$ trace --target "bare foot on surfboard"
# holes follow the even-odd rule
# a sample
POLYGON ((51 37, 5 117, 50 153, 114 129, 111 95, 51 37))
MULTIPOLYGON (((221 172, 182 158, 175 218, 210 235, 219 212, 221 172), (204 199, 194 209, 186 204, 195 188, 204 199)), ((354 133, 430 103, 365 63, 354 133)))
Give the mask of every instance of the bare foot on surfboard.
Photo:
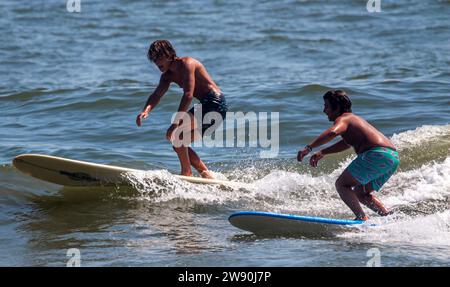
POLYGON ((214 176, 208 171, 210 170, 205 170, 201 172, 200 173, 201 177, 203 178, 210 179, 214 179, 214 176))
POLYGON ((362 217, 358 216, 353 220, 358 221, 367 221, 369 219, 367 215, 365 215, 362 217))

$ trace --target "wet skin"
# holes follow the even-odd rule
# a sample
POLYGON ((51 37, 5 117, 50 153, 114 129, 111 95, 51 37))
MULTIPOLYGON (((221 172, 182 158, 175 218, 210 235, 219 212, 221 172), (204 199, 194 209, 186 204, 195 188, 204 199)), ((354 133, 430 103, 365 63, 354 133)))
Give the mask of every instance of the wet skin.
MULTIPOLYGON (((330 121, 334 122, 333 126, 325 131, 309 145, 312 149, 329 142, 337 136, 341 136, 342 140, 314 154, 310 159, 310 166, 317 167, 319 161, 327 154, 340 152, 353 147, 357 155, 375 147, 387 147, 395 150, 395 147, 388 138, 362 118, 350 112, 341 113, 339 108, 333 109, 328 100, 324 100, 324 107, 323 111, 327 116, 330 121)), ((360 206, 360 202, 367 206, 374 211, 383 216, 390 214, 379 199, 372 195, 373 190, 370 184, 363 186, 346 170, 339 176, 335 184, 337 190, 341 198, 354 213, 359 220, 367 220, 368 218, 360 206)), ((300 161, 311 151, 305 148, 298 153, 297 159, 300 161)))
MULTIPOLYGON (((187 112, 194 96, 200 100, 212 90, 218 93, 222 92, 214 82, 202 64, 196 59, 189 57, 177 57, 172 60, 163 56, 155 60, 155 64, 161 72, 160 82, 155 90, 149 97, 142 112, 136 117, 136 125, 141 126, 142 122, 159 102, 162 97, 167 91, 171 83, 176 83, 179 87, 183 89, 183 95, 177 112, 187 112)), ((196 130, 197 124, 193 116, 188 112, 191 125, 185 126, 182 121, 173 123, 166 132, 166 137, 173 145, 181 164, 181 175, 192 176, 191 164, 199 172, 202 177, 209 178, 213 177, 202 160, 198 156, 188 145, 175 145, 173 140, 180 140, 183 138, 175 139, 172 136, 176 128, 183 128, 186 134, 191 134, 190 141, 191 142, 202 137, 196 130)))

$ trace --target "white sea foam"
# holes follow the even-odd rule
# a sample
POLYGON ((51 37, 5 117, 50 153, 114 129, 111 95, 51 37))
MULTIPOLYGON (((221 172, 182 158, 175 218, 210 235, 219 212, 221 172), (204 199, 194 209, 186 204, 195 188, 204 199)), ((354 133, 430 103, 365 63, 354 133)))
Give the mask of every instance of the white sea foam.
POLYGON ((450 142, 450 125, 424 125, 413 130, 409 130, 398 134, 394 134, 391 138, 392 142, 398 149, 400 151, 407 148, 412 148, 420 146, 428 143, 433 141, 440 140, 440 141, 445 140, 450 142))
MULTIPOLYGON (((226 188, 216 185, 204 185, 194 184, 178 179, 167 171, 162 170, 133 173, 128 175, 128 179, 139 192, 142 198, 158 202, 170 201, 175 199, 184 200, 193 200, 199 203, 214 204, 230 204, 240 202, 240 204, 250 209, 263 209, 267 211, 278 211, 298 213, 303 212, 311 214, 338 214, 347 213, 348 209, 341 201, 334 187, 334 183, 338 175, 346 167, 343 165, 330 174, 315 176, 284 171, 274 170, 266 176, 251 183, 242 183, 242 186, 226 188)), ((443 162, 439 163, 434 162, 426 164, 420 168, 403 172, 398 172, 386 183, 381 192, 375 194, 389 207, 400 206, 428 200, 447 200, 450 196, 450 157, 443 162)), ((217 178, 225 178, 224 174, 216 173, 217 178)))
MULTIPOLYGON (((194 184, 180 180, 165 170, 129 174, 129 180, 140 193, 140 199, 162 202, 177 200, 190 200, 200 204, 217 205, 225 204, 241 210, 255 210, 335 217, 336 218, 352 218, 353 214, 338 196, 334 186, 335 180, 355 156, 351 155, 340 162, 339 167, 330 173, 317 176, 309 173, 302 174, 274 169, 261 179, 256 168, 249 168, 243 171, 228 171, 235 176, 237 172, 241 172, 246 179, 256 179, 239 187, 225 188, 215 185, 204 185, 194 184)), ((417 244, 433 244, 450 246, 450 210, 444 206, 450 200, 450 157, 448 156, 442 161, 432 161, 412 170, 397 171, 377 195, 388 208, 394 207, 405 208, 409 211, 401 211, 390 217, 380 217, 364 207, 370 217, 369 223, 374 223, 378 226, 361 229, 352 229, 339 236, 356 240, 382 243, 389 242, 409 242, 417 244), (431 207, 424 216, 414 210, 416 204, 429 202, 431 207), (439 202, 439 207, 433 214, 434 202, 439 202)), ((447 136, 450 131, 450 126, 425 126, 396 135, 391 138, 400 149, 404 149, 412 144, 419 144, 447 136)), ((226 179, 227 174, 215 173, 216 178, 226 179)))
POLYGON ((432 162, 424 165, 417 169, 396 173, 384 187, 384 192, 387 196, 383 201, 388 205, 392 206, 403 205, 428 200, 447 200, 450 196, 450 156, 441 163, 432 162))
MULTIPOLYGON (((255 195, 251 193, 251 190, 239 191, 240 186, 235 186, 225 187, 220 185, 200 184, 194 184, 178 178, 166 170, 159 170, 155 171, 146 171, 129 173, 125 175, 128 180, 132 185, 140 194, 140 199, 147 200, 154 202, 165 202, 173 200, 192 200, 198 203, 207 204, 221 204, 231 202, 238 201, 244 198, 251 200, 255 195)), ((213 175, 218 179, 226 180, 225 175, 213 171, 213 175)), ((243 189, 248 184, 242 183, 243 189)))
POLYGON ((349 231, 338 236, 342 238, 350 239, 379 244, 392 243, 401 243, 405 245, 409 244, 430 246, 435 245, 450 247, 450 210, 434 214, 412 218, 407 216, 401 216, 382 218, 372 218, 369 223, 376 225, 372 226, 367 225, 360 228, 353 228, 354 231, 349 231))
MULTIPOLYGON (((196 198, 195 193, 202 197, 206 194, 213 194, 212 201, 233 200, 240 196, 256 196, 261 195, 282 201, 285 197, 294 196, 310 199, 317 195, 322 196, 331 196, 335 193, 334 182, 337 178, 355 157, 355 155, 351 155, 339 163, 339 167, 329 174, 314 176, 308 173, 302 174, 274 169, 266 176, 260 179, 256 168, 248 168, 244 171, 240 170, 228 172, 234 175, 240 172, 245 179, 253 179, 249 184, 242 183, 243 189, 237 189, 231 195, 214 185, 203 185, 193 184, 180 180, 165 170, 160 170, 137 172, 129 175, 128 178, 135 188, 144 196, 159 197, 169 199, 179 196, 183 198, 196 198)), ((392 204, 400 204, 427 199, 441 199, 449 194, 450 182, 450 159, 448 158, 443 162, 430 162, 417 169, 396 173, 384 187, 384 193, 389 195, 387 200, 392 204)), ((418 143, 446 135, 450 135, 450 125, 444 126, 423 126, 413 130, 394 135, 391 139, 403 148, 413 142, 418 143)), ((227 179, 227 175, 219 172, 213 174, 219 179, 227 179)))

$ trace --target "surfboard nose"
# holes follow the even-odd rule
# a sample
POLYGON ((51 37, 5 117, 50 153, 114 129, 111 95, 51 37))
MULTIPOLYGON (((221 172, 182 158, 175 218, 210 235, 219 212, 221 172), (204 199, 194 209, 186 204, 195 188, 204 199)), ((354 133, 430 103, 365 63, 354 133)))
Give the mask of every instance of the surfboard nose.
POLYGON ((15 168, 19 169, 21 168, 19 168, 22 163, 23 165, 23 159, 25 155, 26 157, 26 154, 20 154, 22 155, 17 155, 17 156, 13 158, 12 163, 15 168))

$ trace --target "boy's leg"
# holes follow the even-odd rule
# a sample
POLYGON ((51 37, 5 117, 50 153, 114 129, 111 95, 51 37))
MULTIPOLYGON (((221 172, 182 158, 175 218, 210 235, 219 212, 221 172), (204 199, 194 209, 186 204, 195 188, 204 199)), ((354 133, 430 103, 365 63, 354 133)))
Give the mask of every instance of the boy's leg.
MULTIPOLYGON (((208 169, 204 163, 196 153, 191 147, 188 147, 188 152, 191 165, 198 171, 201 176, 201 177, 206 178, 213 179, 214 177, 209 173, 208 169)), ((191 134, 191 143, 197 140, 201 140, 202 136, 200 132, 198 131, 197 127, 197 123, 194 119, 194 117, 192 117, 194 124, 192 127, 191 134)))
MULTIPOLYGON (((181 175, 193 176, 192 175, 191 165, 199 172, 202 177, 207 178, 214 178, 209 172, 206 166, 192 148, 188 146, 187 147, 185 142, 181 147, 173 147, 177 154, 179 158, 181 165, 181 175)), ((194 116, 190 113, 188 113, 191 118, 191 126, 189 127, 185 125, 178 128, 185 129, 185 132, 190 134, 190 139, 189 144, 196 140, 201 139, 201 135, 199 133, 196 129, 196 121, 194 120, 194 116), (191 129, 188 133, 186 129, 191 129)), ((183 132, 179 136, 179 140, 183 140, 183 132)))
POLYGON ((338 178, 335 184, 337 190, 341 198, 352 211, 356 215, 356 219, 362 220, 366 220, 368 219, 363 210, 359 202, 359 200, 355 192, 352 187, 360 185, 360 184, 346 169, 338 178))
POLYGON ((354 188, 355 195, 357 196, 359 201, 381 215, 386 215, 390 214, 379 199, 372 195, 373 190, 379 190, 387 181, 396 170, 399 163, 397 152, 386 148, 376 148, 368 151, 357 157, 347 168, 344 173, 347 172, 357 183, 354 188))
MULTIPOLYGON (((214 177, 209 171, 206 165, 205 164, 191 147, 189 147, 188 150, 189 157, 191 165, 198 171, 201 177, 210 179, 214 179, 214 177)), ((202 139, 202 135, 200 131, 199 131, 197 127, 199 124, 195 118, 195 117, 193 113, 195 112, 191 109, 190 113, 191 117, 193 123, 191 133, 191 142, 202 139)))
POLYGON ((213 179, 214 178, 210 173, 208 169, 204 163, 195 152, 192 148, 189 147, 188 149, 190 162, 193 167, 197 170, 202 177, 207 178, 213 179))
POLYGON ((195 129, 195 123, 193 115, 189 113, 185 113, 190 117, 184 118, 182 124, 175 129, 172 135, 172 139, 170 139, 176 143, 172 142, 174 151, 176 152, 180 162, 181 168, 181 175, 192 176, 192 172, 189 151, 189 145, 194 139, 195 135, 193 129, 195 129), (190 139, 184 141, 184 134, 190 136, 190 139))
MULTIPOLYGON (((204 163, 196 153, 191 147, 188 147, 188 152, 190 163, 199 173, 201 177, 205 178, 214 179, 214 178, 209 172, 207 167, 204 163)), ((191 132, 191 136, 192 142, 198 139, 201 139, 201 136, 197 130, 192 130, 191 132)))
POLYGON ((188 151, 188 147, 180 146, 182 147, 177 147, 173 146, 173 148, 177 154, 178 157, 181 165, 181 175, 188 176, 192 176, 192 172, 190 163, 188 151))
POLYGON ((375 212, 382 216, 386 216, 393 213, 389 211, 388 211, 383 204, 378 198, 371 194, 374 191, 371 182, 370 182, 365 185, 361 185, 355 188, 355 191, 358 198, 360 202, 375 212))

